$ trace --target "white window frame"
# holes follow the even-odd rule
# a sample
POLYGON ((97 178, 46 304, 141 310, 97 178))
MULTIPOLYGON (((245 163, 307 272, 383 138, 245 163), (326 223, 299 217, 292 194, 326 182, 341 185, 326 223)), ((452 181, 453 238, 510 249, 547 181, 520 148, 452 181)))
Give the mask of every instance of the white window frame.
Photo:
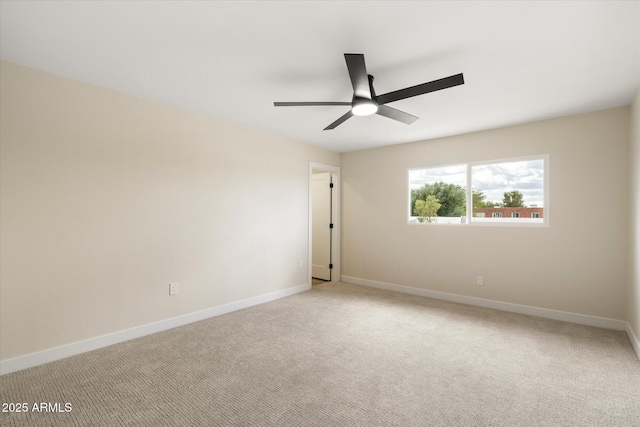
POLYGON ((549 177, 550 163, 548 154, 526 156, 509 158, 493 159, 484 161, 470 162, 461 162, 448 164, 409 168, 407 172, 407 194, 408 200, 407 204, 408 220, 408 225, 445 226, 510 227, 548 227, 550 223, 550 210, 549 206, 550 192, 549 177), (531 160, 542 160, 544 163, 544 182, 543 186, 544 194, 544 215, 541 222, 533 223, 512 221, 498 222, 485 222, 473 221, 473 214, 472 167, 477 166, 526 161, 531 160), (410 172, 414 170, 443 168, 453 166, 461 166, 466 165, 467 211, 465 221, 460 224, 424 223, 416 223, 411 221, 411 208, 410 204, 411 196, 411 190, 409 180, 410 172))

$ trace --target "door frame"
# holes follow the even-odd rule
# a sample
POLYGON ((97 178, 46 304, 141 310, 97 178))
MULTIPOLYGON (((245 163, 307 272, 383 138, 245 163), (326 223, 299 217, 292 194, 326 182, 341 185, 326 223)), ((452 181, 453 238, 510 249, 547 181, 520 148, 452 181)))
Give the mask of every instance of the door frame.
POLYGON ((312 282, 312 252, 313 230, 312 224, 313 192, 313 170, 318 170, 331 173, 333 185, 332 200, 332 217, 333 227, 331 243, 331 262, 333 266, 331 274, 332 281, 341 281, 341 275, 340 250, 341 245, 340 206, 340 194, 341 182, 340 167, 314 162, 309 162, 308 191, 309 191, 308 220, 308 256, 307 269, 308 285, 311 286, 312 282))

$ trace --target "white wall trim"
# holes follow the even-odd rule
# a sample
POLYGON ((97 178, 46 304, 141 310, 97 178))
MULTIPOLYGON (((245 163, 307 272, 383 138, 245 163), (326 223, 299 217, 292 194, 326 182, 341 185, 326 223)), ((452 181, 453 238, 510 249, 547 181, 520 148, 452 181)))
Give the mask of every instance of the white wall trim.
POLYGON ((416 288, 342 275, 342 281, 354 284, 377 288, 453 302, 477 306, 504 311, 580 324, 604 328, 625 331, 631 330, 627 322, 620 320, 580 314, 517 304, 460 295, 416 288))
POLYGON ((0 375, 6 374, 43 364, 126 341, 188 324, 242 309, 272 301, 312 289, 310 284, 304 284, 298 286, 222 305, 199 311, 116 332, 65 345, 13 358, 0 361, 0 375))
POLYGON ((639 360, 640 360, 640 341, 634 332, 629 322, 624 322, 626 323, 626 327, 625 331, 639 360))

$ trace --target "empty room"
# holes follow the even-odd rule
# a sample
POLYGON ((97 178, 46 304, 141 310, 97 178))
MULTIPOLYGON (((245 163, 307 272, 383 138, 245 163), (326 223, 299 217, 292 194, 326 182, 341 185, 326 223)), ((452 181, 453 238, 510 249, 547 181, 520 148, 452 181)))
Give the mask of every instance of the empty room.
POLYGON ((0 1, 0 425, 21 426, 640 426, 640 1, 0 1))

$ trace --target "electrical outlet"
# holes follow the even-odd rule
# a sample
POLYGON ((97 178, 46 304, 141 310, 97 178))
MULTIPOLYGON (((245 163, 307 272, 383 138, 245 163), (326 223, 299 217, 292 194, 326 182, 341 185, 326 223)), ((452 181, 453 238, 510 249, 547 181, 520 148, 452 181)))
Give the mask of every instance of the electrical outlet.
POLYGON ((170 283, 170 295, 177 295, 178 293, 178 283, 176 282, 172 283, 170 283))
POLYGON ((477 276, 477 285, 481 285, 480 286, 484 285, 483 277, 481 276, 477 276))

